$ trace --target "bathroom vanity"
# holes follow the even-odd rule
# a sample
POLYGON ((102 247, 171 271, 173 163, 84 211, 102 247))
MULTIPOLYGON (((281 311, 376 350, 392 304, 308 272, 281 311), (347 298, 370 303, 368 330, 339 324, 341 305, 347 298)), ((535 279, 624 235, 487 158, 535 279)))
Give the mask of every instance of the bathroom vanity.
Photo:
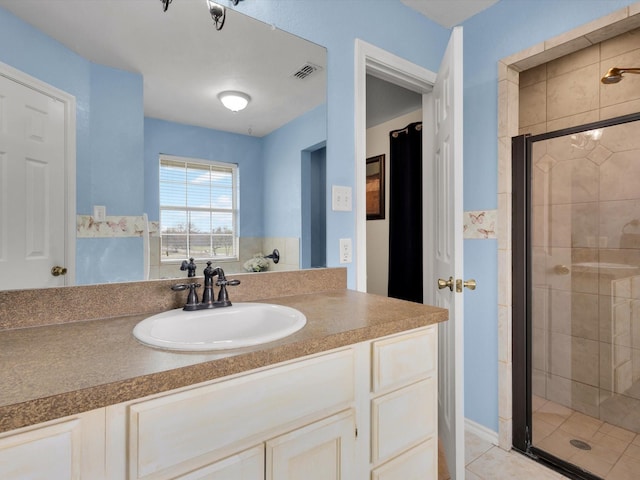
POLYGON ((3 361, 2 384, 11 386, 0 397, 0 478, 113 479, 306 479, 402 479, 416 477, 437 479, 437 323, 447 319, 446 310, 345 290, 339 284, 328 289, 260 300, 300 309, 307 317, 307 326, 289 337, 257 347, 218 352, 182 353, 159 351, 135 342, 130 331, 146 314, 0 331, 0 346, 8 362, 3 361))

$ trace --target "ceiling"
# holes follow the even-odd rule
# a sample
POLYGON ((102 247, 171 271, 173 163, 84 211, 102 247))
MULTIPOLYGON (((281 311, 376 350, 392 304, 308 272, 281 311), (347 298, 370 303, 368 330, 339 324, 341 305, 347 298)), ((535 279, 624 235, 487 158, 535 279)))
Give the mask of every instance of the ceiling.
POLYGON ((267 134, 307 111, 326 103, 326 49, 228 8, 223 29, 216 30, 204 0, 181 0, 172 2, 165 13, 159 0, 0 0, 0 6, 42 31, 91 62, 140 74, 144 82, 144 110, 146 116, 230 132, 260 136, 267 134), (223 90, 240 90, 251 96, 251 102, 245 110, 234 113, 225 109, 216 97, 223 90), (321 68, 301 81, 292 75, 308 62, 321 68))
POLYGON ((467 19, 497 3, 500 0, 401 0, 402 3, 419 12, 444 27, 449 28, 460 24, 467 19))
MULTIPOLYGON (((171 3, 167 12, 162 12, 162 4, 156 0, 0 0, 0 5, 92 62, 141 74, 144 80, 144 107, 146 116, 236 133, 263 136, 278 128, 299 115, 325 102, 326 86, 326 50, 310 42, 290 42, 291 38, 300 39, 229 9, 224 28, 216 32, 203 0, 183 0, 171 3), (250 106, 242 112, 232 113, 224 110, 215 96, 222 90, 241 90, 252 96, 250 106), (285 71, 289 76, 308 62, 321 66, 320 76, 308 77, 303 84, 283 77, 280 72, 285 71), (268 53, 278 51, 277 60, 268 53)), ((449 29, 499 1, 497 0, 400 0, 406 5, 449 29)), ((399 105, 403 113, 412 108, 406 104, 411 97, 419 108, 420 95, 412 96, 391 85, 385 93, 384 84, 377 84, 375 97, 389 100, 375 112, 374 124, 395 116, 394 105, 399 105)))

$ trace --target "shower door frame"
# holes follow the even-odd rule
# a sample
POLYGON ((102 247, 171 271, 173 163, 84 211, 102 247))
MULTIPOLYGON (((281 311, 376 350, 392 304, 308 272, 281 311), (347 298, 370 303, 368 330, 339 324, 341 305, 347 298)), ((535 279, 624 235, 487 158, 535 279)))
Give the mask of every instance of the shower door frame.
POLYGON ((640 120, 640 113, 627 115, 537 135, 524 134, 512 138, 512 183, 513 187, 512 216, 512 385, 512 410, 513 418, 512 445, 514 449, 555 470, 570 478, 577 480, 602 480, 601 478, 584 470, 533 445, 532 390, 532 252, 531 244, 532 226, 532 180, 531 169, 532 145, 536 142, 622 124, 640 120))

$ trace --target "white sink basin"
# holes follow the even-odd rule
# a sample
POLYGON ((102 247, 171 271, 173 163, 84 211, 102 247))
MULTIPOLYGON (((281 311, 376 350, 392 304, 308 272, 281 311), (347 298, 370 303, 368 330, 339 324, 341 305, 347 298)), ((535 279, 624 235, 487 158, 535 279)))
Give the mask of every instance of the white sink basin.
POLYGON ((169 350, 196 351, 217 350, 238 348, 262 344, 285 337, 303 328, 306 323, 306 316, 296 309, 279 305, 255 303, 234 303, 231 307, 227 307, 194 311, 186 311, 179 309, 164 312, 150 317, 137 324, 132 332, 135 338, 144 344, 169 350))

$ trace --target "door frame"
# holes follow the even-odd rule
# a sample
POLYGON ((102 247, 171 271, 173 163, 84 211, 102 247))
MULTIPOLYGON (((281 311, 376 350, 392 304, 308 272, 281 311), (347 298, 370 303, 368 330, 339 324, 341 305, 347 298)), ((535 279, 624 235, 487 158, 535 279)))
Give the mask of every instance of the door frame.
MULTIPOLYGON (((355 44, 355 162, 355 197, 356 291, 367 292, 366 216, 366 78, 368 74, 415 92, 422 94, 422 120, 424 125, 431 125, 433 103, 431 97, 437 74, 357 38, 355 44)), ((429 256, 424 256, 424 303, 432 303, 434 288, 433 264, 429 256)), ((425 194, 423 201, 424 215, 423 229, 434 218, 433 205, 425 194)), ((432 151, 433 141, 430 135, 423 135, 423 165, 426 153, 432 151)), ((433 181, 427 174, 427 169, 423 169, 423 184, 433 181)), ((425 234, 424 239, 426 247, 432 245, 425 234)))
POLYGON ((64 152, 65 162, 65 245, 64 249, 65 255, 65 266, 68 272, 64 278, 65 285, 75 285, 76 220, 76 100, 74 96, 42 81, 30 75, 7 64, 0 62, 0 75, 12 81, 32 89, 52 98, 64 104, 65 154, 64 152))

